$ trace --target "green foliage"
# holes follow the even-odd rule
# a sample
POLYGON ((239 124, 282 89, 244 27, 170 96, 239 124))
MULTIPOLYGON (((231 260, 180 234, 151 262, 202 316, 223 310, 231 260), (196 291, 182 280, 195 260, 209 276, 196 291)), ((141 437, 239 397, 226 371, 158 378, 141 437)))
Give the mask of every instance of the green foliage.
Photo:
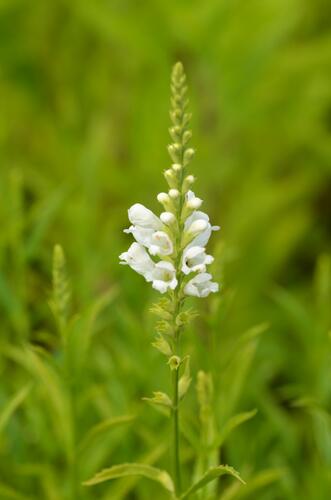
MULTIPOLYGON (((78 448, 93 427, 122 415, 136 415, 134 423, 111 427, 93 439, 79 455, 78 484, 106 466, 125 461, 147 463, 170 471, 168 421, 140 400, 158 387, 170 393, 169 370, 159 353, 149 348, 156 332, 147 309, 157 299, 142 280, 118 266, 118 255, 125 247, 126 208, 139 200, 156 209, 154 195, 160 188, 160 172, 168 165, 167 148, 168 75, 174 61, 181 58, 189 75, 192 118, 197 153, 192 168, 212 220, 221 225, 219 236, 213 243, 213 274, 222 285, 220 294, 203 304, 191 303, 200 313, 183 334, 183 352, 190 354, 193 382, 182 407, 184 488, 202 476, 207 467, 200 463, 202 424, 196 425, 199 410, 194 391, 197 367, 212 377, 213 393, 206 416, 214 435, 212 444, 231 419, 256 407, 257 414, 227 435, 219 450, 206 449, 207 461, 234 464, 248 483, 214 481, 198 492, 217 491, 217 500, 329 499, 330 493, 330 366, 330 218, 331 145, 330 141, 331 73, 330 2, 294 0, 239 0, 235 2, 158 2, 46 1, 8 0, 0 4, 1 99, 0 128, 0 397, 1 415, 31 382, 31 390, 9 415, 0 438, 0 499, 73 500, 64 446, 69 428, 58 419, 59 404, 64 412, 69 385, 77 397, 76 441, 78 448), (51 250, 58 241, 65 250, 72 292, 66 360, 48 303, 51 293, 51 250), (31 357, 48 367, 53 385, 51 392, 32 364, 31 357), (270 325, 264 334, 241 336, 254 325, 266 322, 270 325)), ((79 490, 80 500, 168 498, 158 483, 131 476, 79 490)))

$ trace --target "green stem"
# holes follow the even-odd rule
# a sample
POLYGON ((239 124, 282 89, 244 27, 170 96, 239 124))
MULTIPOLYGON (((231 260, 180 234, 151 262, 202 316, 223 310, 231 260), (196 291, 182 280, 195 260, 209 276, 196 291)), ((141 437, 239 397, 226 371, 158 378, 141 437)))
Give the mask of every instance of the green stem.
POLYGON ((174 471, 175 491, 177 496, 179 496, 181 492, 181 479, 180 462, 179 439, 179 425, 178 392, 179 370, 175 369, 173 372, 173 451, 174 471))

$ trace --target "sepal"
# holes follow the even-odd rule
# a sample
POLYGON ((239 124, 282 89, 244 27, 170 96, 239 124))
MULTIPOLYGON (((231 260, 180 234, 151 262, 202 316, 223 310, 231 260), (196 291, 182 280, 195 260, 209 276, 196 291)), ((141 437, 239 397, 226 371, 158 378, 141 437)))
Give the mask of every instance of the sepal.
POLYGON ((148 402, 154 404, 162 406, 169 408, 173 407, 172 401, 169 396, 165 393, 160 391, 155 391, 152 398, 144 397, 143 400, 148 402))
POLYGON ((156 348, 159 351, 166 356, 172 356, 172 350, 169 344, 160 333, 156 338, 154 342, 152 342, 152 346, 156 348))

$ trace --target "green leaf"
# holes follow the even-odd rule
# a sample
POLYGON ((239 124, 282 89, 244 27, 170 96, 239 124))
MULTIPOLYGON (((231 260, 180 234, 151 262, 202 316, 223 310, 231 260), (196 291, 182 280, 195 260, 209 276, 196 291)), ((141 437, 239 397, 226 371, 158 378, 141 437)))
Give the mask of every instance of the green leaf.
POLYGON ((2 483, 0 483, 0 498, 3 500, 27 500, 31 499, 31 497, 27 497, 25 493, 24 495, 10 487, 2 483))
POLYGON ((173 482, 169 474, 165 471, 148 465, 135 463, 127 463, 118 465, 105 469, 98 473, 91 479, 83 483, 86 486, 92 486, 109 480, 127 476, 141 476, 157 482, 163 486, 168 492, 174 493, 174 487, 173 482))
POLYGON ((216 441, 215 448, 221 446, 222 444, 232 431, 239 426, 252 418, 256 415, 257 411, 258 410, 254 409, 253 410, 245 412, 240 413, 230 418, 225 424, 216 441))
POLYGON ((90 429, 85 436, 82 441, 79 448, 82 449, 86 447, 97 437, 112 428, 116 427, 132 422, 136 417, 129 415, 124 415, 118 417, 110 418, 102 421, 97 424, 90 429))
POLYGON ((274 482, 279 480, 282 476, 286 470, 280 469, 265 469, 258 473, 254 477, 250 478, 245 488, 238 487, 238 484, 233 484, 226 489, 222 494, 219 500, 238 500, 240 499, 251 498, 252 493, 256 495, 257 491, 261 490, 267 487, 274 482))
MULTIPOLYGON (((106 490, 106 495, 101 500, 118 499, 125 499, 130 497, 130 493, 134 490, 137 483, 141 478, 138 476, 126 476, 114 482, 110 482, 108 487, 106 490)), ((164 444, 159 444, 157 447, 147 452, 142 454, 139 459, 139 463, 146 465, 152 466, 166 453, 167 449, 164 444)))
POLYGON ((22 403, 28 395, 31 389, 31 384, 28 384, 16 393, 3 409, 0 415, 0 434, 4 429, 6 425, 15 411, 22 403))
POLYGON ((196 492, 205 486, 210 482, 224 475, 230 475, 238 480, 242 483, 245 484, 245 483, 242 479, 237 471, 233 468, 227 465, 219 465, 211 468, 195 483, 183 494, 180 496, 180 500, 188 498, 192 494, 196 492))

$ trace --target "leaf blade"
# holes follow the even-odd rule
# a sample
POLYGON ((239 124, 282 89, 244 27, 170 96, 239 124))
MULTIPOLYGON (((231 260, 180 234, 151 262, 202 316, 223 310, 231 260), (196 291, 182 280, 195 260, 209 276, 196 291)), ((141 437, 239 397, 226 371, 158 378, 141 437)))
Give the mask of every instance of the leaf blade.
POLYGON ((189 496, 205 486, 210 482, 224 475, 230 475, 238 480, 244 484, 245 483, 236 470, 230 466, 226 465, 220 465, 215 467, 211 467, 202 477, 180 496, 180 500, 183 500, 189 497, 189 496))
POLYGON ((165 471, 145 464, 133 463, 124 463, 105 469, 98 473, 92 478, 84 482, 83 485, 88 486, 92 486, 108 480, 134 475, 142 476, 159 483, 169 492, 174 493, 174 487, 173 482, 169 474, 165 471))

